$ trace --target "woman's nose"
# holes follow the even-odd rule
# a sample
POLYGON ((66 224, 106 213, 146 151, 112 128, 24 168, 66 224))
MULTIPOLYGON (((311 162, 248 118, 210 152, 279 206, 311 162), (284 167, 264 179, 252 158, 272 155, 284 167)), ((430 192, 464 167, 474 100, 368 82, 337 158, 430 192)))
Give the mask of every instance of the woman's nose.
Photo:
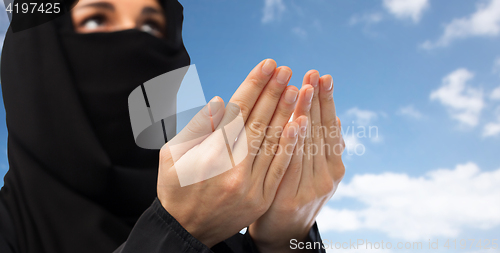
POLYGON ((117 30, 122 30, 133 29, 137 28, 137 26, 136 21, 130 18, 123 18, 116 29, 117 30))

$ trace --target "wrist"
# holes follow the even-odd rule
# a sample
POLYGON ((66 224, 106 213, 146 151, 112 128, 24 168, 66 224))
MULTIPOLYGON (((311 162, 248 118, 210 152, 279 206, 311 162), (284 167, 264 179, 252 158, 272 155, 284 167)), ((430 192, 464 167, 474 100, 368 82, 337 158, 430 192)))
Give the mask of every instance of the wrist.
POLYGON ((209 248, 213 247, 214 245, 218 243, 210 234, 210 233, 204 230, 204 226, 198 222, 198 219, 193 218, 193 215, 189 212, 187 212, 176 209, 162 203, 170 203, 167 201, 163 201, 158 196, 158 199, 163 209, 167 211, 173 219, 175 219, 180 226, 182 227, 193 237, 209 248))
POLYGON ((206 229, 207 226, 205 226, 197 222, 196 219, 187 219, 183 218, 179 223, 189 232, 192 236, 205 245, 209 248, 211 248, 222 240, 217 239, 212 232, 206 229))

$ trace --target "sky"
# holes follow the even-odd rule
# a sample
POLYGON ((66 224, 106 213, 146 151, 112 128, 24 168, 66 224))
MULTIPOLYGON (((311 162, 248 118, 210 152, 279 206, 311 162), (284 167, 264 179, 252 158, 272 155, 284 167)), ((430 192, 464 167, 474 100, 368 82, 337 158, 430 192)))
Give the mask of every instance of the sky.
MULTIPOLYGON (((317 69, 322 74, 332 74, 334 81, 334 94, 337 113, 342 121, 344 137, 348 146, 343 156, 346 169, 345 177, 331 201, 324 208, 317 219, 323 240, 333 242, 328 252, 359 252, 372 251, 395 252, 428 252, 429 242, 439 244, 432 252, 500 252, 500 248, 487 250, 500 240, 500 0, 291 0, 260 0, 254 1, 210 0, 189 1, 181 0, 185 11, 183 36, 186 47, 197 69, 207 102, 216 95, 227 101, 252 68, 263 59, 272 58, 280 65, 289 66, 293 72, 290 85, 300 86, 304 74, 311 69, 317 69), (394 249, 399 244, 422 242, 423 249, 394 249), (391 243, 392 249, 366 250, 368 241, 374 247, 391 243), (365 242, 357 250, 350 245, 350 241, 365 242), (348 249, 334 249, 343 243, 348 249)), ((5 112, 0 111, 0 122, 0 177, 7 171, 5 112)), ((0 31, 4 32, 8 23, 5 13, 0 13, 0 31)))

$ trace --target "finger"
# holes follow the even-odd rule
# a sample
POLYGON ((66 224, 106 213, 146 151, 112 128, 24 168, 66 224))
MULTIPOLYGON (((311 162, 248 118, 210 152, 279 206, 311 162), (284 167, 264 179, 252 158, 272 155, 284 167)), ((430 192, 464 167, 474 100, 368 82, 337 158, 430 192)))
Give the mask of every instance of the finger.
MULTIPOLYGON (((301 91, 305 88, 311 87, 311 80, 310 76, 314 73, 318 73, 317 72, 316 70, 310 70, 304 75, 302 84, 301 91)), ((302 115, 306 115, 305 111, 308 110, 309 110, 309 108, 302 106, 301 102, 300 98, 299 101, 293 115, 293 121, 302 115)), ((306 97, 311 98, 306 100, 307 101, 309 101, 309 105, 311 100, 312 102, 313 92, 315 90, 311 90, 313 91, 306 97)))
POLYGON ((320 78, 320 96, 321 118, 322 123, 324 127, 325 133, 325 141, 330 150, 335 152, 327 152, 327 153, 341 155, 337 153, 337 146, 340 142, 340 128, 338 127, 337 120, 336 111, 333 96, 333 78, 329 75, 325 75, 320 78))
POLYGON ((298 192, 302 189, 308 189, 312 186, 313 178, 313 156, 314 156, 312 148, 313 148, 312 137, 312 124, 310 118, 311 114, 309 109, 305 114, 308 118, 306 134, 304 141, 303 151, 302 168, 298 192))
POLYGON ((171 149, 170 153, 175 162, 176 161, 189 150, 200 143, 211 134, 221 121, 224 115, 224 102, 221 98, 216 96, 203 108, 199 111, 183 129, 165 145, 161 148, 167 148, 171 149))
MULTIPOLYGON (((276 62, 271 59, 266 59, 257 65, 250 73, 236 91, 230 100, 228 104, 235 104, 240 109, 244 119, 245 123, 256 102, 264 89, 275 72, 276 68, 276 62)), ((232 112, 234 113, 225 115, 221 125, 224 125, 232 121, 240 112, 232 112)))
POLYGON ((256 154, 261 145, 269 125, 277 107, 279 101, 285 89, 292 74, 291 68, 285 67, 280 67, 276 72, 265 88, 255 105, 245 125, 245 130, 247 134, 248 141, 253 144, 249 150, 250 154, 256 154))
POLYGON ((303 85, 300 91, 297 104, 293 114, 293 121, 301 116, 306 116, 308 113, 310 109, 314 92, 314 88, 310 85, 303 85))
POLYGON ((298 136, 298 140, 296 145, 288 168, 282 180, 277 193, 276 199, 288 199, 297 195, 302 171, 303 150, 304 146, 304 141, 306 134, 308 120, 306 116, 300 116, 297 121, 300 125, 298 136))
MULTIPOLYGON (((321 113, 322 109, 320 105, 319 96, 320 91, 319 86, 319 73, 316 71, 310 75, 311 84, 314 88, 314 95, 312 101, 310 112, 311 126, 311 137, 312 139, 310 143, 312 145, 308 148, 310 149, 310 154, 313 159, 313 163, 320 164, 319 162, 324 159, 324 135, 323 126, 321 120, 321 113)), ((321 166, 313 166, 313 176, 315 172, 314 169, 325 169, 321 166)))
POLYGON ((302 171, 299 185, 299 189, 307 189, 312 184, 313 176, 313 139, 312 141, 313 132, 311 112, 313 104, 314 96, 318 89, 313 87, 318 85, 317 83, 319 74, 316 70, 311 70, 306 73, 303 82, 303 87, 312 87, 306 90, 306 98, 309 102, 309 106, 307 108, 304 112, 308 119, 308 123, 306 131, 306 136, 304 140, 303 154, 302 165, 302 171))
POLYGON ((306 126, 306 130, 301 150, 302 156, 300 160, 302 164, 301 169, 299 180, 299 189, 304 185, 306 181, 310 181, 312 178, 312 162, 310 149, 311 145, 311 130, 310 126, 311 122, 309 121, 311 105, 314 93, 314 88, 308 84, 304 84, 300 91, 300 92, 296 108, 294 112, 294 118, 297 118, 301 116, 305 116, 308 120, 306 126))
POLYGON ((295 106, 299 92, 297 88, 293 86, 288 86, 280 99, 279 103, 267 130, 259 152, 254 162, 252 173, 263 180, 271 162, 277 150, 280 138, 283 130, 290 118, 295 106))
POLYGON ((316 82, 311 82, 319 79, 319 72, 316 70, 309 70, 304 76, 302 86, 307 85, 307 84, 312 85, 315 89, 318 83, 316 82), (312 76, 312 80, 311 78, 312 76))
POLYGON ((264 197, 270 199, 274 199, 275 195, 279 185, 288 167, 295 147, 297 142, 299 128, 299 124, 295 121, 294 121, 287 124, 281 136, 279 146, 275 156, 272 161, 269 169, 266 175, 264 182, 264 197))
POLYGON ((341 158, 341 156, 346 147, 344 139, 341 133, 341 121, 337 116, 338 125, 339 137, 339 141, 340 145, 336 146, 338 149, 336 147, 335 151, 336 153, 334 154, 338 154, 341 158))

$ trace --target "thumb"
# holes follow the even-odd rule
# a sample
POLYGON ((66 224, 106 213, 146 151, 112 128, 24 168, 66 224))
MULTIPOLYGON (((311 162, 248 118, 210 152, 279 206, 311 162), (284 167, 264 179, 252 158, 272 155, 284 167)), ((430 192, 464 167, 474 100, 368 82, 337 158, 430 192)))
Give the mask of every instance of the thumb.
POLYGON ((169 151, 174 161, 176 161, 189 150, 199 144, 211 134, 218 126, 221 121, 225 111, 224 102, 220 97, 216 96, 203 108, 199 111, 183 129, 173 138, 161 148, 169 148, 169 151))

